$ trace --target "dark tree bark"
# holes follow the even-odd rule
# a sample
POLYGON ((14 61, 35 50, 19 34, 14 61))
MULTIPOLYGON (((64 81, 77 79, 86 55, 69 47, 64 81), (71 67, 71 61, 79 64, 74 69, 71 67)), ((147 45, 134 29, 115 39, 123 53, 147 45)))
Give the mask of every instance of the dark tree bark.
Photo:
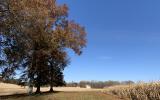
POLYGON ((50 72, 51 70, 50 77, 51 77, 50 84, 50 92, 53 92, 53 72, 54 74, 53 69, 53 65, 51 61, 51 67, 50 72))
POLYGON ((37 84, 36 82, 37 89, 35 93, 38 94, 42 93, 41 92, 40 89, 41 83, 40 79, 41 81, 41 77, 40 73, 36 74, 38 75, 37 80, 37 84))
POLYGON ((54 92, 52 85, 51 87, 50 85, 50 92, 54 92))
POLYGON ((37 88, 36 92, 34 93, 39 94, 41 93, 40 89, 40 85, 38 85, 37 88))

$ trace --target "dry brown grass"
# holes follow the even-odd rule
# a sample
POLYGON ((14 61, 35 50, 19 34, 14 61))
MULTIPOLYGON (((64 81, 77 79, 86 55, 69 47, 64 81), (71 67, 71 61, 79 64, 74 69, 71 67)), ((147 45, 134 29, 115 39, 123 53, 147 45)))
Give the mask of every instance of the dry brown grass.
MULTIPOLYGON (((120 99, 119 98, 112 95, 108 95, 101 92, 103 90, 101 89, 89 89, 81 88, 65 87, 55 87, 54 90, 59 91, 61 92, 51 93, 44 93, 41 95, 34 95, 28 96, 30 95, 26 94, 27 90, 26 91, 27 87, 26 88, 11 84, 8 84, 0 83, 0 100, 2 99, 9 100, 122 100, 120 99)), ((47 91, 50 89, 48 88, 41 88, 41 91, 47 91)), ((35 92, 35 87, 34 90, 35 92)))
POLYGON ((160 82, 153 82, 149 83, 141 83, 133 85, 124 85, 111 87, 106 90, 107 93, 111 93, 112 94, 117 95, 122 98, 126 98, 126 97, 132 100, 160 100, 160 82))
MULTIPOLYGON (((23 93, 27 93, 27 91, 28 87, 23 87, 16 85, 12 84, 0 83, 0 95, 5 95, 16 94, 23 93)), ((54 87, 55 92, 56 91, 71 92, 78 92, 89 91, 87 92, 92 91, 100 91, 103 89, 90 89, 82 88, 76 87, 78 88, 72 87, 54 87)), ((47 87, 42 87, 41 90, 43 92, 47 91, 50 89, 47 87)), ((35 92, 36 90, 34 87, 33 91, 35 92)))
POLYGON ((46 94, 38 95, 28 96, 14 97, 10 97, 5 100, 122 100, 118 98, 111 95, 107 95, 100 92, 86 92, 82 91, 84 92, 61 92, 50 94, 46 94))
POLYGON ((4 83, 0 83, 0 95, 6 95, 15 94, 27 92, 25 88, 17 85, 4 83))

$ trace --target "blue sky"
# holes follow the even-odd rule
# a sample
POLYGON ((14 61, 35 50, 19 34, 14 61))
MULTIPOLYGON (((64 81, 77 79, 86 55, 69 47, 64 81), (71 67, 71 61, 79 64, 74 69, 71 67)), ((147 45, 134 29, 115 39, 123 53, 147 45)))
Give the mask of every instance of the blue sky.
POLYGON ((117 80, 121 81, 126 80, 130 80, 137 81, 142 80, 146 81, 159 80, 160 78, 160 5, 160 0, 58 0, 59 3, 66 3, 69 7, 69 18, 74 20, 79 23, 85 27, 88 34, 87 37, 88 41, 87 46, 83 51, 83 53, 80 57, 76 55, 72 52, 69 53, 71 58, 71 64, 66 68, 64 73, 65 75, 65 79, 68 83, 69 81, 92 80, 102 81, 109 80, 117 80))

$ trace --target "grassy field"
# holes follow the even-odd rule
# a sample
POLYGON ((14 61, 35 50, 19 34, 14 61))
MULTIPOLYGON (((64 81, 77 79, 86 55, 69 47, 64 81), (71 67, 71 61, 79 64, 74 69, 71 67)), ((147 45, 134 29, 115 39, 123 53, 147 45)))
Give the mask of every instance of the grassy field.
MULTIPOLYGON (((55 87, 54 90, 58 92, 52 93, 48 93, 49 88, 41 88, 41 91, 44 92, 40 95, 34 95, 34 94, 30 96, 27 93, 27 86, 26 88, 11 84, 8 84, 0 83, 0 100, 2 99, 9 100, 160 100, 160 82, 154 82, 150 83, 142 83, 130 85, 123 85, 115 86, 104 89, 88 89, 84 88, 62 87, 55 87), (129 99, 126 99, 127 98, 129 99)), ((35 92, 35 87, 34 90, 35 92)))
MULTIPOLYGON (((54 88, 54 90, 59 91, 54 93, 50 93, 44 92, 49 90, 49 88, 44 88, 40 89, 45 93, 43 93, 40 95, 34 95, 28 96, 30 95, 26 94, 26 88, 15 85, 9 84, 0 83, 0 100, 2 99, 9 100, 122 100, 115 96, 107 94, 104 93, 102 89, 91 89, 79 88, 63 87, 54 88)), ((35 92, 35 89, 34 90, 35 92)))
POLYGON ((1 96, 1 99, 10 100, 123 100, 111 95, 107 95, 100 92, 59 92, 57 93, 47 93, 40 95, 29 96, 25 95, 17 95, 9 97, 4 97, 2 98, 1 96))
POLYGON ((152 82, 150 83, 142 83, 131 85, 127 85, 117 86, 111 87, 107 89, 106 90, 107 93, 111 93, 112 94, 117 95, 122 98, 126 98, 126 97, 130 99, 131 100, 160 100, 160 82, 152 82))

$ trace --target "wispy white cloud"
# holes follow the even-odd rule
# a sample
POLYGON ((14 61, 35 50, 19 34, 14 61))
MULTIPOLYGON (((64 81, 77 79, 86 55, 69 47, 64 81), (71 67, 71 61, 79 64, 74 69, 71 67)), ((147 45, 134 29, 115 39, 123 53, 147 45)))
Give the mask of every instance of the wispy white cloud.
POLYGON ((101 56, 97 58, 100 60, 109 60, 113 58, 109 56, 108 56, 101 56))

